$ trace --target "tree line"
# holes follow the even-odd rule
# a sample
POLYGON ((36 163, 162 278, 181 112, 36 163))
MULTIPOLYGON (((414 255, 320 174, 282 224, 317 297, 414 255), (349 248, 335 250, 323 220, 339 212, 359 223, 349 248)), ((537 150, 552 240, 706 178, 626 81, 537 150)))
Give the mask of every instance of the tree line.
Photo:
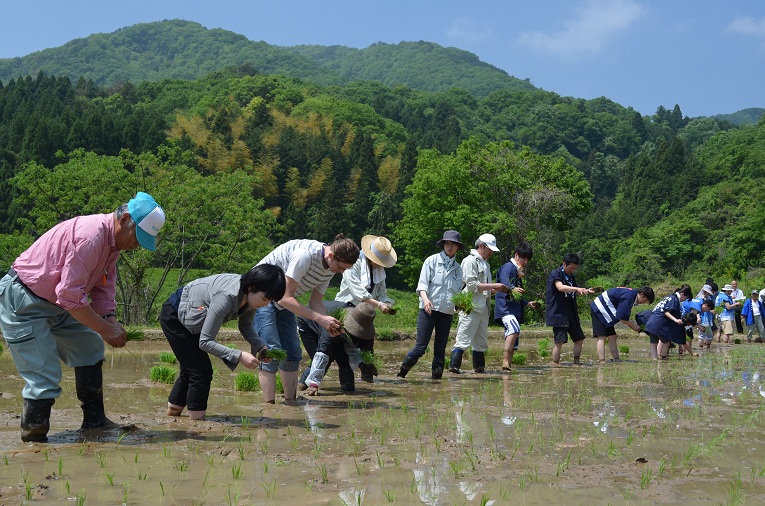
MULTIPOLYGON (((168 226, 157 255, 133 255, 125 262, 126 284, 146 292, 146 268, 241 272, 281 241, 301 236, 329 241, 338 231, 357 239, 368 233, 390 236, 400 254, 400 266, 392 271, 392 286, 411 286, 419 265, 445 227, 459 229, 468 243, 487 230, 499 237, 504 250, 496 261, 507 261, 515 243, 523 238, 535 244, 535 259, 546 268, 568 250, 583 256, 582 275, 604 278, 613 284, 640 283, 703 273, 738 276, 763 265, 756 196, 765 163, 765 125, 739 128, 727 122, 706 118, 689 120, 676 105, 648 117, 603 98, 586 101, 539 90, 497 91, 480 100, 464 90, 425 92, 368 81, 322 86, 279 75, 263 75, 246 65, 212 73, 201 79, 130 83, 104 88, 91 82, 41 74, 0 83, 0 230, 5 263, 54 223, 84 212, 106 212, 138 190, 149 190, 168 211, 168 226)), ((152 311, 146 306, 134 315, 140 320, 152 311)), ((542 291, 544 282, 531 279, 542 291)))

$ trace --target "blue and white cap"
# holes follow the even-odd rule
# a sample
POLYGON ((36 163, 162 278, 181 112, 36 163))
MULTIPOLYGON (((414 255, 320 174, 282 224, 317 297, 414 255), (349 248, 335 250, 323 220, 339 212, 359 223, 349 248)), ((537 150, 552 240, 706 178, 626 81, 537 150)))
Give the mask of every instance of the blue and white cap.
POLYGON ((142 247, 151 251, 156 251, 156 237, 165 222, 165 214, 163 210, 155 201, 151 195, 143 192, 138 192, 135 197, 128 202, 128 211, 133 220, 136 224, 136 237, 139 243, 142 247))

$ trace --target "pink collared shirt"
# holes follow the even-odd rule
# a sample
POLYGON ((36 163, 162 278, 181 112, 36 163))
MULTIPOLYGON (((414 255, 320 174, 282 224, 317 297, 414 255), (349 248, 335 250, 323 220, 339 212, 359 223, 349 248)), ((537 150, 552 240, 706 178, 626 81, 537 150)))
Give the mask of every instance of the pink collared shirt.
POLYGON ((98 314, 103 315, 115 312, 116 262, 120 253, 115 240, 114 215, 110 213, 76 217, 58 224, 44 234, 12 264, 19 278, 38 296, 67 310, 81 308, 90 304, 98 314))

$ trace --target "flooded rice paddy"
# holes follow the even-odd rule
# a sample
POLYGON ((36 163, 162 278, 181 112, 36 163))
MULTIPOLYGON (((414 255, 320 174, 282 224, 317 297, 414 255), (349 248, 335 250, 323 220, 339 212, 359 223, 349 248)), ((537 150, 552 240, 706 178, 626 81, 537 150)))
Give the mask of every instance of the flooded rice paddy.
POLYGON ((137 427, 128 433, 80 434, 81 413, 75 395, 73 370, 65 368, 64 392, 54 405, 48 444, 25 444, 18 439, 22 384, 7 350, 0 357, 0 504, 242 505, 298 502, 302 504, 611 504, 756 504, 765 502, 765 384, 765 345, 720 345, 696 358, 674 356, 657 364, 647 356, 647 343, 637 339, 624 341, 632 350, 623 363, 598 366, 592 338, 585 341, 584 366, 571 366, 570 345, 564 348, 564 367, 552 368, 538 354, 537 339, 526 338, 521 346, 528 362, 500 375, 501 342, 492 340, 486 374, 448 374, 440 381, 430 379, 430 355, 424 356, 404 381, 395 377, 400 361, 413 342, 377 342, 376 348, 384 363, 374 385, 357 380, 355 393, 342 393, 333 367, 319 395, 287 406, 278 396, 276 405, 264 405, 258 392, 235 392, 235 376, 218 361, 206 422, 164 416, 169 386, 149 381, 149 370, 169 348, 163 341, 131 343, 123 350, 108 350, 104 368, 107 414, 114 420, 137 427))

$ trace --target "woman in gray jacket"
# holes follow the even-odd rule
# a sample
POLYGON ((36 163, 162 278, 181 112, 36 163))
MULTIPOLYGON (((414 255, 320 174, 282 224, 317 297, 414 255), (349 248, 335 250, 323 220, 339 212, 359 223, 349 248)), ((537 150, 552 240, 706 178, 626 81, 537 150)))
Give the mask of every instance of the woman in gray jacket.
POLYGON ((188 407, 189 419, 202 421, 205 417, 213 372, 209 354, 219 356, 232 371, 240 363, 249 369, 257 368, 263 359, 263 354, 268 348, 258 335, 253 325, 255 310, 283 297, 286 285, 284 271, 278 266, 264 264, 251 268, 245 275, 231 274, 218 274, 195 280, 173 293, 163 305, 159 318, 162 329, 180 365, 180 372, 168 398, 167 416, 179 416, 184 408, 188 407), (251 352, 243 351, 225 346, 214 341, 223 323, 236 319, 242 336, 251 344, 251 352))

